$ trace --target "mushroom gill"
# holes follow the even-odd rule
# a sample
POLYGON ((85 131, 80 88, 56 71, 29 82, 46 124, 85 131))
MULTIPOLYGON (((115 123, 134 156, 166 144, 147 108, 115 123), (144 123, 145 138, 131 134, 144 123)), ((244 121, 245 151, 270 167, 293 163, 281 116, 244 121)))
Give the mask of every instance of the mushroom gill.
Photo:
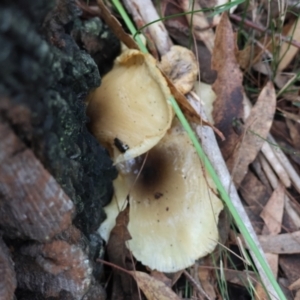
POLYGON ((137 50, 127 50, 116 59, 113 69, 103 78, 101 86, 94 91, 89 97, 87 110, 87 114, 91 120, 90 126, 92 132, 99 141, 101 143, 109 149, 116 163, 136 157, 146 152, 154 146, 165 134, 170 127, 174 114, 168 99, 171 95, 165 79, 156 66, 155 58, 148 54, 144 54, 137 50), (118 147, 118 144, 124 144, 126 147, 118 147))
POLYGON ((118 211, 118 207, 122 209, 127 197, 130 207, 128 229, 132 238, 127 245, 132 252, 136 259, 152 269, 164 272, 174 272, 190 266, 199 258, 213 251, 218 241, 218 216, 223 207, 222 203, 213 190, 213 182, 204 171, 196 152, 187 135, 180 125, 176 125, 169 130, 161 141, 147 153, 130 162, 126 162, 127 166, 122 168, 115 185, 116 190, 114 200, 105 208, 107 218, 98 230, 104 239, 108 240, 110 230, 113 228, 118 211))

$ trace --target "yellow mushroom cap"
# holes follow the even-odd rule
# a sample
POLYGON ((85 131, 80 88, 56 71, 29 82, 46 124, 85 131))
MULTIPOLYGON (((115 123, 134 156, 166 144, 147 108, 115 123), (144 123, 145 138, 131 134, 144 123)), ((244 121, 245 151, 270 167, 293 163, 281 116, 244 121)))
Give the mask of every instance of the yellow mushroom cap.
POLYGON ((154 146, 164 135, 170 127, 174 114, 170 104, 168 100, 171 94, 166 81, 156 66, 156 62, 152 56, 148 54, 144 54, 137 50, 127 50, 116 59, 113 69, 103 78, 101 86, 94 91, 89 98, 87 113, 91 120, 91 130, 100 143, 109 148, 114 158, 115 163, 136 157, 146 152, 154 146), (122 153, 114 144, 115 137, 128 146, 130 148, 122 153))
POLYGON ((110 218, 114 219, 117 213, 112 214, 113 208, 118 211, 118 202, 120 207, 124 204, 126 188, 129 193, 129 220, 128 229, 132 239, 128 241, 128 247, 132 252, 136 259, 152 269, 164 272, 174 272, 190 266, 199 258, 213 251, 218 241, 218 231, 217 226, 218 216, 223 207, 222 203, 212 190, 213 184, 208 175, 204 175, 201 163, 187 135, 180 127, 176 126, 170 130, 160 142, 145 155, 136 159, 135 164, 131 164, 131 172, 122 175, 118 180, 118 186, 122 186, 122 193, 117 192, 115 199, 105 210, 109 218, 99 227, 101 236, 107 240, 115 221, 110 218), (142 165, 144 166, 136 181, 136 177, 142 165))

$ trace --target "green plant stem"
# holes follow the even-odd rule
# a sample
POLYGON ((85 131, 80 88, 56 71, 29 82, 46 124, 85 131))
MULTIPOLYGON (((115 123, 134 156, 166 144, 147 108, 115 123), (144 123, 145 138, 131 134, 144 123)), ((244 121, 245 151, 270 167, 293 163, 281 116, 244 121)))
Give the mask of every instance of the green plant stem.
POLYGON ((138 34, 136 29, 130 18, 128 17, 127 13, 124 8, 120 3, 121 2, 112 0, 113 3, 122 17, 125 22, 127 27, 132 34, 140 49, 143 53, 148 53, 148 51, 142 40, 138 34), (134 35, 133 33, 134 31, 134 35))
MULTIPOLYGON (((216 185, 221 197, 225 203, 233 217, 236 223, 248 246, 255 255, 262 268, 277 294, 279 300, 285 300, 286 298, 276 280, 268 264, 264 258, 261 254, 254 241, 251 235, 249 234, 246 226, 238 213, 229 196, 222 184, 212 165, 205 154, 195 134, 187 120, 181 110, 178 104, 172 95, 169 100, 177 116, 190 138, 197 152, 199 157, 203 163, 206 169, 214 181, 216 185)), ((115 6, 118 10, 126 24, 132 35, 136 35, 137 31, 132 23, 123 7, 118 0, 112 0, 115 6)), ((149 53, 147 49, 142 42, 138 35, 136 39, 141 51, 145 53, 149 53)))

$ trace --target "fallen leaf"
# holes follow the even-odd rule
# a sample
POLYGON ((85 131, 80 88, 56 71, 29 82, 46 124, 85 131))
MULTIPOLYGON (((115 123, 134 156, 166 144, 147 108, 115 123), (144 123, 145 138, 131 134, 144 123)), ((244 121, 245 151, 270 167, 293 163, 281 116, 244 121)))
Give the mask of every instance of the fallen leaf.
POLYGON ((252 45, 248 45, 243 49, 238 51, 237 55, 237 59, 239 64, 242 69, 246 69, 250 66, 251 60, 253 57, 253 49, 252 45))
POLYGON ((300 262, 300 258, 299 254, 293 254, 289 255, 280 255, 279 261, 280 267, 288 280, 290 281, 288 282, 293 282, 299 279, 300 262))
POLYGON ((296 293, 294 300, 300 300, 300 291, 299 289, 296 293))
POLYGON ((172 280, 163 273, 155 270, 152 270, 150 275, 154 278, 162 282, 167 286, 171 288, 172 286, 172 280))
POLYGON ((258 236, 261 245, 264 252, 268 252, 276 254, 293 254, 300 253, 300 231, 295 231, 297 232, 281 234, 273 236, 269 235, 268 236, 264 235, 258 236))
POLYGON ((255 286, 255 298, 253 299, 258 300, 262 300, 269 299, 268 295, 267 294, 265 289, 259 281, 255 286))
POLYGON ((143 292, 148 300, 181 300, 181 298, 177 296, 178 295, 174 293, 171 288, 170 288, 161 281, 158 280, 143 272, 135 271, 136 272, 132 271, 130 272, 135 279, 139 287, 143 292))
POLYGON ((265 256, 270 267, 275 277, 276 278, 277 278, 278 270, 278 256, 277 254, 269 253, 265 253, 265 256))
MULTIPOLYGON (((126 241, 131 239, 127 226, 129 221, 129 211, 128 206, 125 210, 121 211, 116 219, 116 224, 110 233, 110 237, 107 244, 107 252, 110 262, 124 269, 131 270, 134 268, 126 262, 126 257, 131 257, 126 245, 126 241)), ((113 268, 113 281, 112 294, 111 298, 120 300, 125 299, 129 299, 125 297, 130 297, 130 299, 138 299, 138 292, 137 287, 134 281, 130 275, 117 269, 113 268)))
MULTIPOLYGON (((297 149, 297 147, 299 151, 300 149, 300 134, 299 136, 300 128, 300 124, 298 123, 293 122, 287 119, 286 118, 286 123, 289 130, 289 134, 291 138, 293 146, 297 149)), ((299 117, 300 119, 300 116, 299 117)))
POLYGON ((277 110, 280 111, 285 118, 292 120, 298 123, 300 123, 300 116, 296 114, 291 113, 283 110, 282 109, 277 107, 277 110))
POLYGON ((212 89, 216 92, 217 98, 214 103, 213 116, 215 122, 215 126, 223 133, 226 139, 225 141, 219 143, 223 155, 226 160, 232 153, 240 137, 235 132, 232 125, 234 120, 243 118, 243 90, 242 81, 243 77, 237 62, 235 55, 237 51, 234 35, 227 13, 223 13, 222 17, 216 31, 216 35, 215 44, 212 57, 212 69, 216 70, 218 74, 212 89))
POLYGON ((210 299, 216 299, 216 295, 214 287, 214 284, 215 278, 212 277, 212 270, 200 266, 198 269, 198 275, 201 285, 207 296, 209 296, 210 299))
POLYGON ((298 279, 291 284, 288 288, 291 290, 295 290, 300 289, 300 278, 298 279))
POLYGON ((275 189, 266 205, 260 215, 262 219, 263 219, 271 235, 276 235, 281 232, 282 221, 284 206, 285 190, 283 185, 282 184, 278 184, 277 188, 275 189))
MULTIPOLYGON (((280 62, 277 68, 277 72, 279 72, 285 69, 290 63, 295 56, 299 51, 299 48, 287 42, 282 42, 280 43, 281 47, 280 48, 279 59, 278 59, 280 62)), ((300 41, 300 23, 299 18, 292 18, 292 21, 284 25, 283 31, 282 34, 286 36, 292 37, 294 41, 300 41)), ((273 45, 274 47, 274 43, 272 43, 273 45)))
POLYGON ((253 271, 244 270, 242 271, 237 270, 233 269, 224 269, 224 273, 226 281, 243 286, 245 286, 246 281, 247 282, 251 282, 254 285, 259 279, 258 274, 253 271))
POLYGON ((297 292, 295 296, 294 300, 300 300, 300 290, 298 291, 297 292))
POLYGON ((257 221, 262 221, 259 215, 269 199, 271 194, 265 186, 252 171, 249 171, 241 184, 240 188, 240 192, 242 196, 243 199, 251 209, 257 216, 257 221))
POLYGON ((268 82, 261 92, 256 103, 252 109, 250 115, 247 119, 244 127, 246 131, 244 136, 239 141, 231 155, 226 161, 228 168, 232 171, 234 184, 235 183, 238 187, 247 173, 249 164, 253 162, 264 143, 271 128, 276 106, 276 96, 274 87, 272 83, 268 82))
MULTIPOLYGON (((208 50, 211 52, 213 51, 215 36, 214 32, 210 26, 206 16, 205 16, 204 12, 201 11, 202 7, 200 5, 197 1, 193 1, 193 5, 191 5, 191 1, 187 0, 181 0, 180 4, 184 12, 190 12, 192 9, 197 12, 190 14, 191 13, 186 14, 186 17, 188 22, 192 28, 192 33, 195 37, 197 39, 203 42, 208 50)), ((213 6, 213 3, 210 3, 209 7, 213 6)))

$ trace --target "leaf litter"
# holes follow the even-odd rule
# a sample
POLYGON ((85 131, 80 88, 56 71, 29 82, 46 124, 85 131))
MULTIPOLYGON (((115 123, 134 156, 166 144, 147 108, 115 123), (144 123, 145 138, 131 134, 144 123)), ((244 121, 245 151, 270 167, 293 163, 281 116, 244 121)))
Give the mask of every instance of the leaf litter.
MULTIPOLYGON (((281 45, 279 40, 271 47, 256 33, 253 40, 260 50, 255 53, 256 59, 263 67, 256 67, 256 75, 254 71, 254 62, 249 50, 244 52, 246 62, 242 63, 237 44, 237 36, 232 29, 238 30, 242 26, 243 18, 237 26, 235 17, 231 23, 226 12, 212 19, 207 14, 195 13, 196 18, 193 23, 192 14, 187 17, 183 16, 170 18, 164 21, 167 31, 174 40, 186 46, 190 44, 200 67, 199 79, 210 84, 214 82, 213 88, 217 96, 214 106, 214 125, 226 138, 218 143, 230 170, 232 170, 232 178, 239 190, 257 235, 274 271, 278 276, 278 280, 285 283, 295 295, 299 289, 299 276, 296 271, 300 264, 298 235, 296 221, 300 211, 296 209, 299 199, 298 186, 300 165, 297 154, 300 147, 298 142, 299 130, 299 106, 295 105, 297 97, 297 86, 280 84, 279 79, 287 69, 290 73, 297 72, 297 56, 299 49, 295 42, 291 48, 286 37, 279 37, 285 42, 281 45), (273 119, 285 126, 286 134, 281 136, 273 130, 273 119), (277 68, 264 58, 276 59, 275 50, 281 48, 277 68), (245 96, 246 92, 254 105, 252 109, 245 110, 245 96), (295 157, 289 152, 284 150, 290 146, 295 157), (272 146, 274 143, 270 131, 274 134, 276 147, 272 146), (241 72, 239 63, 244 65, 245 71, 241 72), (280 88, 280 100, 276 95, 280 88), (283 272, 277 274, 279 266, 283 272), (201 30, 205 34, 197 35, 201 30), (206 39, 207 34, 213 38, 206 39), (280 149, 281 144, 287 145, 280 149), (296 175, 291 178, 293 171, 296 175)), ((150 277, 144 270, 131 272, 147 299, 181 299, 163 281, 150 277)), ((136 266, 126 266, 126 239, 130 237, 122 231, 110 241, 108 253, 110 261, 129 270, 136 266)), ((173 12, 187 12, 190 7, 185 0, 180 5, 174 1, 162 1, 157 9, 161 14, 170 16, 173 12)), ((286 14, 282 14, 288 21, 284 27, 280 21, 277 29, 282 29, 283 34, 292 36, 296 43, 300 37, 292 32, 299 25, 296 19, 286 14)), ((201 280, 212 298, 216 294, 222 297, 216 285, 208 284, 208 273, 203 271, 196 275, 197 281, 201 280)), ((153 43, 157 48, 157 58, 168 52, 171 46, 169 37, 163 44, 163 50, 159 50, 159 38, 149 31, 153 43)), ((255 29, 256 21, 248 21, 252 17, 248 8, 244 7, 248 24, 243 30, 255 29)), ((266 8, 259 16, 260 22, 268 26, 268 12, 266 8)), ((190 108, 184 111, 191 122, 195 122, 196 118, 194 110, 191 117, 190 108)), ((195 8, 208 7, 203 1, 195 1, 195 8)), ((257 296, 267 296, 257 286, 257 296)), ((143 20, 144 6, 139 6, 141 20, 143 20)), ((128 0, 126 4, 129 11, 133 2, 128 0)), ((190 93, 179 89, 179 94, 190 93)), ((227 243, 235 243, 229 237, 227 243)), ((290 300, 293 294, 286 294, 290 300)), ((119 25, 113 25, 120 31, 119 25)), ((125 35, 121 34, 119 38, 123 39, 125 35)), ((190 299, 195 292, 191 291, 190 299)), ((240 285, 245 286, 244 280, 240 285)), ((214 275, 209 282, 213 282, 214 275)), ((147 19, 144 24, 151 21, 147 19)), ((281 36, 275 32, 276 37, 281 36)), ((122 294, 120 289, 118 297, 122 294)), ((257 9, 254 5, 251 9, 257 9)))

